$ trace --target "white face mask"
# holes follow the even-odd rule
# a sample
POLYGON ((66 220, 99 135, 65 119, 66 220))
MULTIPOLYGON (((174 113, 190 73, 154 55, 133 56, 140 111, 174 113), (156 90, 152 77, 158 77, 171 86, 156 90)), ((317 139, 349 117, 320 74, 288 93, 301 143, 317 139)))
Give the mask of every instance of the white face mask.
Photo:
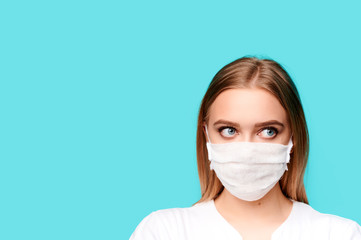
POLYGON ((208 139, 207 146, 209 160, 211 161, 210 168, 214 170, 217 176, 225 188, 233 195, 243 200, 250 201, 254 201, 260 199, 272 189, 280 179, 286 170, 288 170, 287 165, 290 159, 290 152, 293 146, 292 137, 287 145, 270 143, 250 142, 236 142, 217 144, 212 144, 208 135, 207 126, 205 126, 208 139))

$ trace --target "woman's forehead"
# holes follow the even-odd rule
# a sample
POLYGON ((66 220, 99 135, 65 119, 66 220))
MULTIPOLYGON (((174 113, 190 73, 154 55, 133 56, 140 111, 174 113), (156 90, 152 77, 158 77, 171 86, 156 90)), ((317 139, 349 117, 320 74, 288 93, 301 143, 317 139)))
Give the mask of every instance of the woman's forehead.
POLYGON ((209 110, 209 120, 211 124, 220 119, 224 119, 242 124, 250 124, 272 120, 276 120, 287 124, 287 114, 277 98, 266 90, 258 88, 244 88, 240 89, 231 89, 223 91, 214 101, 209 110))

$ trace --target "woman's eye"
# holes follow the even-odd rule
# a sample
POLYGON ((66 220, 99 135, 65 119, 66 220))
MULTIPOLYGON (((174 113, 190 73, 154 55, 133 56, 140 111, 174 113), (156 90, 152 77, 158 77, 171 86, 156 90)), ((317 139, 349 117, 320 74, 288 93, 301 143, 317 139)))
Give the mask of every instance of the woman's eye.
POLYGON ((258 135, 259 135, 264 138, 274 138, 277 134, 278 133, 277 129, 273 128, 266 128, 262 130, 258 135))
POLYGON ((235 129, 231 127, 226 127, 224 128, 220 130, 222 131, 220 131, 223 136, 226 137, 231 137, 235 135, 236 133, 236 129, 235 129))

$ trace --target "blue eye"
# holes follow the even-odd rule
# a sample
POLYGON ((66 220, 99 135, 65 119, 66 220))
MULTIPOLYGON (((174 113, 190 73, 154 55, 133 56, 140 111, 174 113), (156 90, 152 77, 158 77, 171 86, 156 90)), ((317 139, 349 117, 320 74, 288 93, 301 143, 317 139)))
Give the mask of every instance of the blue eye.
POLYGON ((278 133, 277 129, 276 129, 272 127, 270 127, 263 129, 258 135, 262 136, 260 137, 269 138, 274 138, 277 134, 278 133))
POLYGON ((236 129, 232 127, 223 127, 219 129, 219 130, 224 137, 231 137, 235 135, 236 133, 236 129))

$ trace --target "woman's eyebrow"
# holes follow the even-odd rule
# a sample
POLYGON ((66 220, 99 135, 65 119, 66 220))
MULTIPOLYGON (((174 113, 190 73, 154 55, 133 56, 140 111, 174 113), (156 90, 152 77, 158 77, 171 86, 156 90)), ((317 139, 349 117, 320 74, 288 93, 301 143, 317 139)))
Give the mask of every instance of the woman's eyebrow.
POLYGON ((240 126, 238 123, 226 120, 221 119, 217 121, 213 124, 214 126, 220 124, 224 124, 234 126, 239 128, 240 126))
POLYGON ((258 123, 255 124, 255 127, 260 127, 272 125, 278 125, 282 127, 284 127, 284 124, 276 120, 269 120, 269 121, 258 123))
MULTIPOLYGON (((276 120, 271 120, 267 121, 258 123, 255 124, 255 127, 260 127, 272 125, 278 125, 282 127, 284 127, 284 124, 276 120)), ((214 126, 220 124, 224 124, 234 126, 239 128, 241 126, 238 123, 226 120, 220 119, 213 124, 214 126)))

